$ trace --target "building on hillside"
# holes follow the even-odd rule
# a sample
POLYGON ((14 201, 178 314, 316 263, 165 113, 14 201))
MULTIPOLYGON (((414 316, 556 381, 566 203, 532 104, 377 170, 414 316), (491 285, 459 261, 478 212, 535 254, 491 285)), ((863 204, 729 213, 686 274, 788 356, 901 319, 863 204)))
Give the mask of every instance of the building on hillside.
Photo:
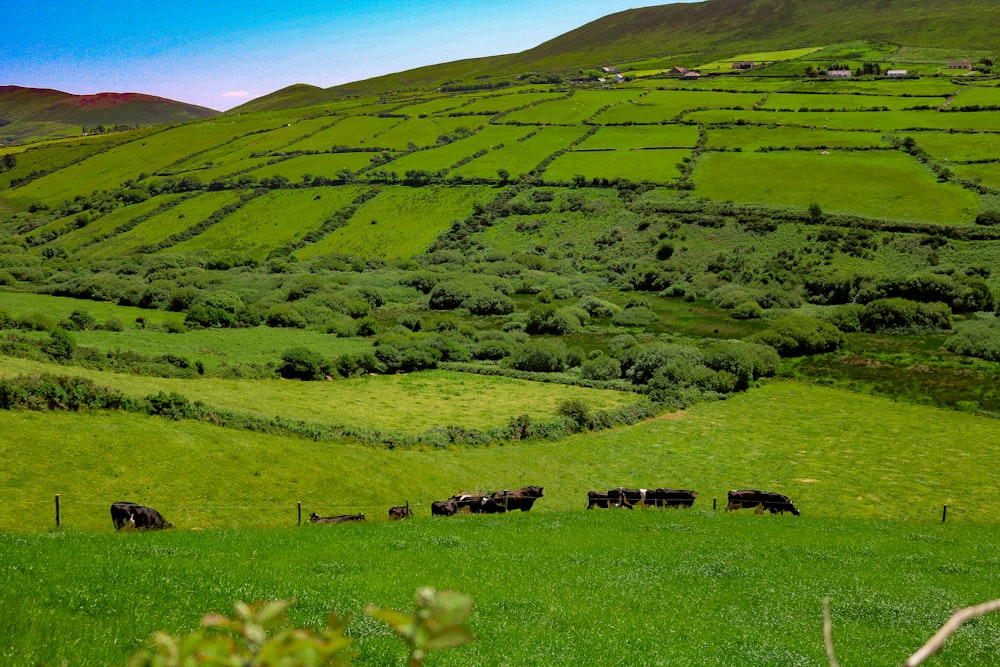
POLYGON ((667 72, 668 75, 675 76, 682 76, 689 71, 687 68, 680 66, 675 66, 667 72))
POLYGON ((687 71, 681 76, 681 80, 697 80, 701 78, 701 74, 696 71, 687 71))
POLYGON ((848 78, 852 77, 852 72, 848 69, 841 70, 829 70, 826 75, 830 78, 848 78))
POLYGON ((752 61, 734 61, 731 68, 735 70, 744 70, 751 69, 755 67, 755 63, 752 61))
POLYGON ((886 76, 893 78, 900 78, 908 76, 908 70, 895 69, 891 69, 886 71, 886 76))
POLYGON ((972 70, 972 63, 969 61, 954 61, 948 63, 948 69, 955 69, 972 70))
POLYGON ((611 74, 617 73, 618 71, 617 67, 611 66, 606 66, 601 68, 604 73, 611 74))

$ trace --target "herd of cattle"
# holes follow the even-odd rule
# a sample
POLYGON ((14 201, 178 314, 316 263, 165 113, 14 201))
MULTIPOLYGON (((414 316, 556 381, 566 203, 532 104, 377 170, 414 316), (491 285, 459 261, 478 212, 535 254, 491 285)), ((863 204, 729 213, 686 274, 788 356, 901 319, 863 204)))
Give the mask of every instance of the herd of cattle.
MULTIPOLYGON (((454 495, 447 500, 431 502, 431 516, 451 516, 461 513, 499 513, 518 510, 526 513, 543 494, 543 487, 528 486, 520 489, 498 491, 481 495, 473 494, 454 495)), ((690 508, 698 495, 695 491, 660 488, 654 489, 637 489, 618 487, 603 493, 589 490, 587 508, 683 507, 690 508)), ((796 516, 801 514, 789 498, 783 494, 753 489, 729 490, 726 511, 733 511, 743 508, 754 509, 756 513, 782 514, 787 511, 796 516)), ((164 529, 172 527, 156 509, 130 502, 118 501, 111 505, 111 517, 116 530, 164 529)), ((313 524, 331 524, 366 520, 363 513, 328 516, 320 516, 313 512, 308 519, 313 524)), ((412 516, 412 510, 408 505, 392 507, 389 511, 389 519, 404 519, 412 516)))

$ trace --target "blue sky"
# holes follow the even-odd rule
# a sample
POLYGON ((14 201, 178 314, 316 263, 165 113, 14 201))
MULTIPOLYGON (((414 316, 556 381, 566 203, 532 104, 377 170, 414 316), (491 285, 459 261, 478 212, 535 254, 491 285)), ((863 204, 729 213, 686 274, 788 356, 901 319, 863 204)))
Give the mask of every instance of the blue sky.
POLYGON ((52 88, 80 95, 107 91, 148 93, 222 110, 297 82, 326 87, 421 66, 460 59, 520 52, 605 15, 633 7, 664 3, 605 0, 508 0, 504 3, 469 0, 371 0, 367 1, 309 0, 256 0, 201 2, 186 0, 129 1, 123 0, 6 0, 0 21, 5 26, 0 44, 0 85, 52 88))

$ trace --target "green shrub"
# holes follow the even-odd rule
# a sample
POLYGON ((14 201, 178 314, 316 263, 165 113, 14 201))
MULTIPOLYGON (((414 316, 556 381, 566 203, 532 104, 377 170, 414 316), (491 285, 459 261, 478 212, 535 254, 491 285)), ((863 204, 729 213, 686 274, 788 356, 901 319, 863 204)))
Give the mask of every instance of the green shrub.
POLYGON ((495 292, 479 292, 472 295, 461 304, 469 310, 471 314, 480 316, 505 315, 512 313, 515 309, 515 304, 510 298, 502 294, 495 292))
POLYGON ((509 359, 510 366, 517 370, 532 372, 561 372, 567 369, 567 350, 565 345, 556 341, 541 340, 530 342, 518 348, 509 359))
POLYGON ((281 357, 281 362, 277 369, 282 378, 311 381, 322 380, 331 372, 331 363, 320 354, 312 350, 302 347, 297 347, 285 351, 281 357))
POLYGON ((825 319, 841 331, 847 333, 861 331, 861 322, 860 317, 865 307, 859 304, 846 304, 833 309, 826 315, 825 319))
POLYGON ((612 323, 617 326, 630 327, 644 327, 658 320, 658 317, 648 306, 642 305, 627 307, 612 317, 612 323))
POLYGON ((471 291, 470 287, 462 283, 453 280, 436 284, 430 291, 428 305, 430 309, 437 310, 449 310, 461 307, 464 302, 471 296, 471 291))
POLYGON ((956 325, 956 332, 944 340, 943 347, 956 354, 974 357, 996 362, 1000 360, 1000 320, 994 319, 986 319, 982 320, 972 320, 956 325))
POLYGON ((75 341, 70 333, 66 330, 57 328, 51 331, 48 340, 45 345, 45 352, 56 361, 66 361, 72 358, 76 347, 75 341))
POLYGON ((763 308, 755 300, 748 300, 734 307, 731 312, 731 316, 735 319, 740 320, 760 319, 764 316, 765 312, 763 308))
POLYGON ((861 330, 872 333, 915 333, 951 329, 951 310, 945 303, 923 303, 901 298, 876 299, 867 304, 859 316, 861 330))
POLYGON ((615 358, 602 354, 581 364, 580 371, 582 377, 589 380, 604 381, 615 380, 621 378, 621 362, 615 358))
POLYGON ((279 304, 269 310, 265 317, 265 322, 269 327, 280 328, 293 328, 302 329, 306 327, 307 323, 305 318, 296 310, 286 304, 279 304))
POLYGON ((600 318, 611 317, 615 314, 620 311, 619 307, 612 303, 590 295, 581 298, 577 305, 588 313, 591 317, 600 318))
POLYGON ((750 338, 750 342, 756 342, 771 346, 782 356, 799 356, 834 351, 841 348, 846 340, 843 333, 833 325, 809 316, 798 314, 793 314, 779 318, 773 322, 769 329, 755 334, 750 338))

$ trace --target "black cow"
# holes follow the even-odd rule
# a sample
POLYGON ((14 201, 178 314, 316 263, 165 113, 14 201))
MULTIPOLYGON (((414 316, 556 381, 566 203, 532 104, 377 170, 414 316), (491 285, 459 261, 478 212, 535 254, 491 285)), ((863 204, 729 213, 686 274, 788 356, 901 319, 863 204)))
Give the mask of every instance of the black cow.
POLYGON ((761 512, 765 510, 770 512, 779 514, 788 511, 797 517, 801 514, 788 497, 782 494, 752 489, 744 489, 742 490, 731 490, 728 494, 728 500, 727 511, 733 511, 743 508, 761 508, 761 512))
POLYGON ((646 498, 646 503, 658 507, 681 507, 690 508, 697 496, 697 492, 690 490, 683 490, 659 488, 647 491, 646 498))
POLYGON ((588 491, 588 502, 587 509, 592 509, 593 507, 608 508, 613 506, 608 494, 594 491, 588 491))
POLYGON ((631 509, 635 506, 645 506, 647 498, 647 489, 635 489, 621 487, 613 489, 610 489, 607 494, 610 504, 615 507, 624 507, 631 509))
POLYGON ((446 501, 434 501, 431 505, 431 516, 454 516, 458 511, 458 504, 453 500, 448 500, 446 501))
POLYGON ((520 489, 499 491, 493 493, 490 497, 497 503, 508 511, 520 510, 523 512, 529 511, 532 507, 535 501, 543 496, 543 488, 538 486, 528 486, 520 489))
POLYGON ((396 520, 408 518, 413 516, 411 508, 407 505, 403 506, 394 506, 389 509, 388 514, 390 519, 396 520))
POLYGON ((504 506, 489 496, 464 494, 452 496, 450 501, 455 502, 459 512, 480 513, 484 513, 488 514, 505 512, 504 506))
POLYGON ((167 522, 159 512, 153 508, 126 501, 116 501, 111 506, 110 512, 115 529, 120 530, 127 527, 142 530, 148 529, 155 530, 173 527, 171 523, 167 522))
POLYGON ((330 524, 357 521, 367 521, 363 513, 343 515, 325 516, 326 517, 319 516, 314 512, 310 514, 309 521, 318 524, 330 524))

